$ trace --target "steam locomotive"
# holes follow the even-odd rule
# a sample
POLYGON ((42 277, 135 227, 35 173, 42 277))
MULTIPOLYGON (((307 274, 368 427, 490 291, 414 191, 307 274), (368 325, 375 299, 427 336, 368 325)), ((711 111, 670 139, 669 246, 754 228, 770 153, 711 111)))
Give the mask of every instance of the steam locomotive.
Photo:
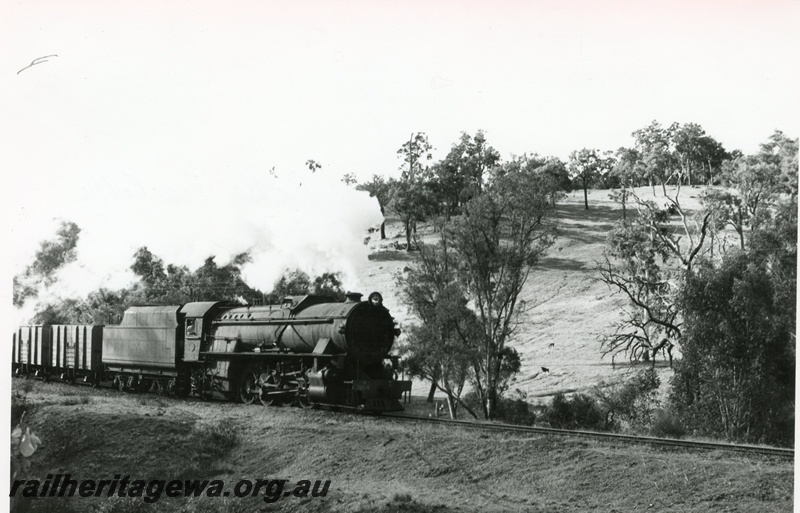
POLYGON ((373 293, 363 302, 359 293, 348 293, 344 302, 313 295, 287 297, 281 305, 241 306, 223 302, 197 302, 174 306, 140 306, 127 309, 119 325, 50 325, 22 326, 14 334, 12 364, 15 374, 74 382, 78 380, 95 385, 108 383, 121 390, 236 400, 248 404, 294 403, 300 406, 325 405, 355 410, 377 412, 402 410, 400 400, 411 388, 411 382, 398 379, 399 359, 389 354, 399 330, 379 293, 373 293))

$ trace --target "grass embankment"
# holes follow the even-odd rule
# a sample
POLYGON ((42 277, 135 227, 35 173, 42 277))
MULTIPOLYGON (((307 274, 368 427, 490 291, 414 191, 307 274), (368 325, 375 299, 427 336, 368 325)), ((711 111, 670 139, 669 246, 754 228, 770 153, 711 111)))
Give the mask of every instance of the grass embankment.
POLYGON ((42 479, 46 474, 67 473, 78 479, 110 479, 121 473, 144 479, 223 479, 230 488, 238 479, 332 480, 326 498, 286 498, 268 505, 261 498, 162 499, 150 506, 139 499, 43 499, 33 504, 33 511, 84 512, 95 506, 104 512, 159 511, 317 511, 445 512, 464 511, 636 511, 651 508, 658 511, 791 511, 793 463, 764 457, 749 457, 719 452, 701 453, 539 436, 482 433, 470 430, 392 422, 384 419, 321 411, 192 402, 85 389, 36 382, 28 396, 31 424, 44 443, 34 455, 32 471, 42 479))

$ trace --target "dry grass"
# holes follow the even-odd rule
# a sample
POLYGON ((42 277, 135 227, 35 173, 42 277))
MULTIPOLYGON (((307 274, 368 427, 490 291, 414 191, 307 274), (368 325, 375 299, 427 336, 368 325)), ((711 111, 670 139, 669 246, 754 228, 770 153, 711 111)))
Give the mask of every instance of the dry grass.
MULTIPOLYGON (((31 393, 42 399, 44 405, 36 410, 31 422, 44 443, 34 456, 33 469, 38 474, 67 472, 79 478, 106 478, 120 472, 145 479, 225 479, 229 484, 241 479, 332 480, 327 498, 286 498, 267 506, 260 498, 236 499, 160 499, 149 511, 221 512, 258 511, 366 512, 537 511, 638 511, 652 508, 657 511, 791 511, 793 488, 793 462, 764 457, 751 457, 721 452, 692 452, 541 436, 485 433, 471 430, 393 422, 386 419, 284 407, 270 408, 166 399, 171 405, 158 417, 156 407, 141 405, 125 396, 98 389, 96 401, 84 407, 62 406, 47 384, 37 383, 31 393)), ((136 500, 76 499, 66 502, 37 501, 38 506, 50 505, 52 511, 86 511, 95 505, 102 511, 126 513, 140 510, 136 500)))

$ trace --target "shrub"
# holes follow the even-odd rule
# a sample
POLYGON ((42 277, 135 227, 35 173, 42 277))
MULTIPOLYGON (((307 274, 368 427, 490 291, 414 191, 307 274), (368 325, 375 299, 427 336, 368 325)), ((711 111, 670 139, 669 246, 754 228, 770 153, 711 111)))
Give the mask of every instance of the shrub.
MULTIPOLYGON (((536 419, 536 416, 527 400, 526 396, 523 392, 516 390, 516 397, 502 397, 498 398, 496 413, 494 420, 505 423, 521 425, 533 425, 536 419)), ((482 407, 480 399, 478 395, 475 391, 465 393, 462 399, 475 413, 480 415, 482 411, 482 407)))
POLYGON ((675 438, 681 438, 686 435, 686 430, 676 415, 672 411, 661 409, 655 411, 651 431, 652 436, 675 438))
POLYGON ((411 502, 412 498, 410 494, 406 493, 396 493, 393 498, 393 502, 401 502, 399 503, 407 502, 411 502))
POLYGON ((26 397, 18 392, 12 393, 11 402, 11 426, 13 427, 17 425, 25 412, 28 408, 26 397))
POLYGON ((652 424, 654 411, 659 407, 657 392, 660 385, 660 380, 654 368, 648 368, 641 371, 623 384, 612 387, 605 390, 596 389, 594 393, 605 410, 613 413, 614 419, 622 422, 637 431, 645 430, 652 424))
POLYGON ((565 429, 578 429, 582 428, 604 430, 608 428, 605 419, 605 414, 598 404, 595 398, 584 394, 576 394, 570 398, 559 392, 553 399, 550 406, 545 411, 545 418, 551 427, 565 429))
POLYGON ((536 415, 531 409, 530 404, 521 398, 502 398, 498 405, 497 418, 500 420, 507 423, 521 425, 533 425, 536 419, 536 415))
POLYGON ((77 405, 81 404, 86 405, 93 401, 91 399, 89 396, 80 396, 78 397, 68 397, 62 400, 61 403, 63 405, 77 405))
POLYGON ((28 394, 33 388, 33 381, 29 380, 24 380, 18 390, 12 393, 11 402, 11 428, 17 426, 25 412, 30 410, 33 404, 28 401, 28 394))
POLYGON ((750 252, 729 252, 718 266, 703 266, 687 280, 679 298, 685 313, 686 326, 681 344, 682 359, 676 364, 670 398, 671 408, 690 432, 740 442, 794 444, 796 317, 796 204, 791 212, 795 221, 771 235, 773 241, 767 246, 760 246, 759 238, 768 236, 767 226, 760 228, 758 236, 754 235, 750 252), (784 244, 792 246, 782 255, 784 244))

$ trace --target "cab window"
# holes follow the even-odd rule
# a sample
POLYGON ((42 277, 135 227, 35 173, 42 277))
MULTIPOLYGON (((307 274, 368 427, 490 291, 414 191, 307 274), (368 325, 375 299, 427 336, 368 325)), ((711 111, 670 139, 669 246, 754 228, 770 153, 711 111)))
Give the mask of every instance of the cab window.
POLYGON ((197 336, 196 329, 196 320, 194 319, 190 319, 186 321, 186 336, 197 336))

